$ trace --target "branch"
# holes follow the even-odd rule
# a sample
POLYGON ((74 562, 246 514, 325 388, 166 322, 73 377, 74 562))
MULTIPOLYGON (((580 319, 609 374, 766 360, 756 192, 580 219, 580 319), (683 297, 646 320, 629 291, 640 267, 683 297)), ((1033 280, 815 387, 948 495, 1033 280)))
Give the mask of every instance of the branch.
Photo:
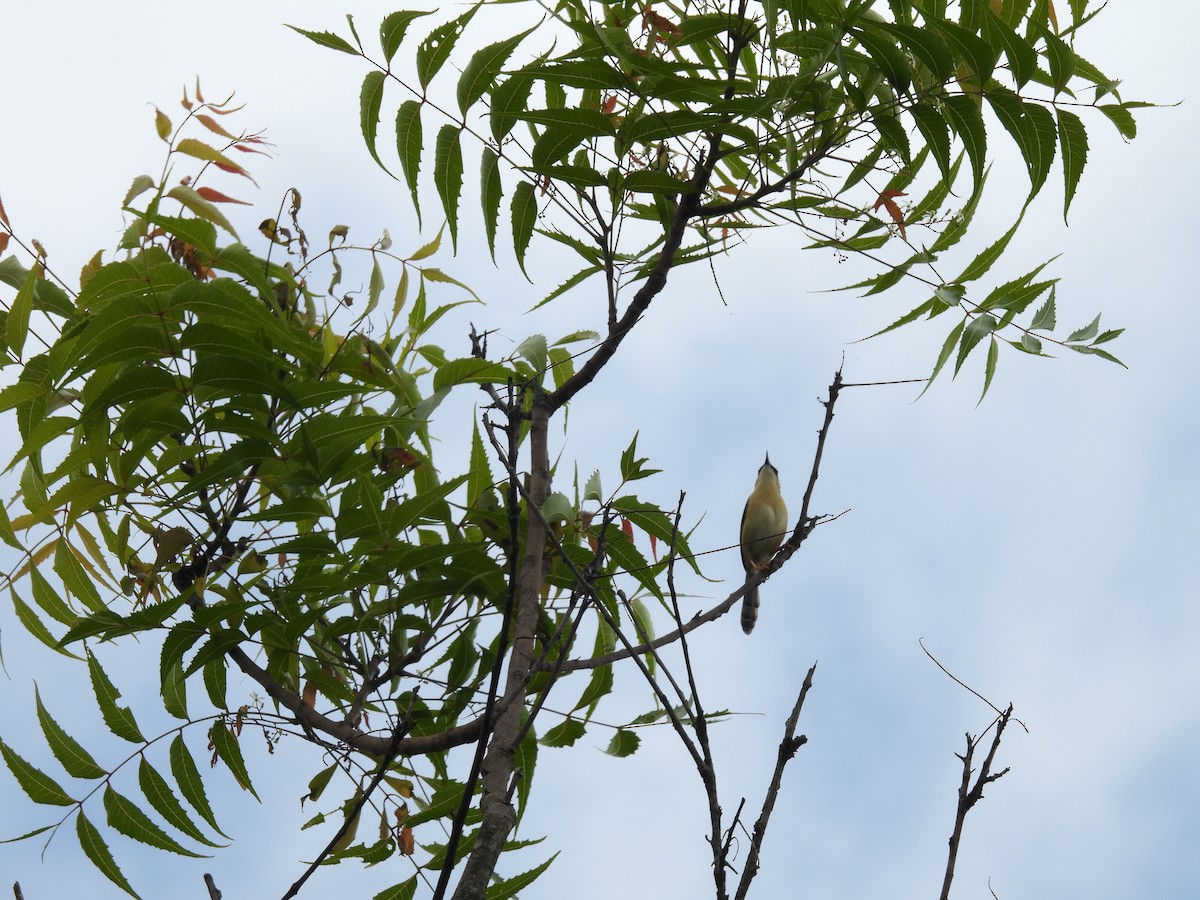
POLYGON ((829 388, 827 399, 821 402, 825 409, 825 416, 820 429, 812 466, 799 517, 790 537, 763 570, 731 593, 729 597, 708 611, 698 614, 675 630, 638 646, 619 649, 607 654, 586 659, 568 661, 562 664, 561 671, 566 672, 593 668, 661 648, 674 642, 701 625, 721 617, 741 599, 747 588, 763 582, 790 558, 818 525, 835 517, 815 516, 810 515, 811 501, 819 475, 819 471, 827 438, 833 421, 835 405, 843 387, 842 372, 838 369, 829 388))
POLYGON ((807 739, 805 735, 796 736, 795 732, 804 702, 811 685, 816 666, 815 662, 807 673, 791 713, 786 721, 783 738, 779 744, 774 772, 752 832, 749 855, 735 894, 735 900, 744 900, 758 870, 761 847, 765 834, 780 788, 784 769, 807 739))
POLYGON ((970 783, 974 753, 979 740, 968 733, 966 737, 966 753, 958 757, 962 762, 962 778, 958 792, 958 801, 954 828, 949 841, 948 860, 940 900, 948 900, 964 823, 967 814, 983 796, 983 788, 1008 773, 1009 767, 992 774, 991 768, 1005 729, 1012 716, 1013 708, 1011 702, 995 721, 995 733, 989 750, 973 786, 970 783))

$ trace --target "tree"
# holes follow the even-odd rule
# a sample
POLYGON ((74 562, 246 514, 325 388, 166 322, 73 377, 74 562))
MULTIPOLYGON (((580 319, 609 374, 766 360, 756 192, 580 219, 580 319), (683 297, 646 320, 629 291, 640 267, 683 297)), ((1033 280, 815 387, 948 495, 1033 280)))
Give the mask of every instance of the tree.
MULTIPOLYGON (((629 486, 654 474, 631 438, 612 491, 598 474, 564 492, 565 462, 552 466, 552 424, 607 365, 679 267, 725 254, 762 226, 790 224, 816 247, 873 261, 879 272, 850 287, 871 295, 917 279, 931 296, 884 331, 951 314, 930 381, 953 359, 955 374, 981 345, 985 394, 1005 349, 1041 356, 1056 327, 1055 281, 1042 266, 982 289, 1058 156, 1070 207, 1089 147, 1079 107, 1093 107, 1131 138, 1134 108, 1073 46, 1089 15, 1080 1, 1064 28, 1052 3, 808 4, 720 7, 563 4, 545 21, 471 53, 457 48, 483 6, 408 38, 425 13, 395 12, 380 24, 381 61, 357 38, 303 30, 313 41, 362 59, 361 130, 377 162, 384 97, 394 104, 400 172, 419 210, 422 163, 430 171, 450 242, 457 245, 467 152, 480 154, 480 222, 494 254, 501 207, 522 271, 535 233, 572 251, 580 267, 541 300, 600 295, 599 330, 582 327, 553 342, 535 334, 501 360, 489 354, 488 331, 471 328, 468 352, 455 358, 427 340, 430 329, 475 295, 428 259, 442 248, 443 232, 402 259, 387 237, 359 246, 335 227, 323 252, 311 252, 297 194, 263 226, 265 252, 243 246, 220 206, 231 198, 209 184, 218 173, 247 174, 231 151, 260 149, 260 139, 227 129, 228 107, 188 95, 183 128, 157 114, 168 162, 159 178, 137 178, 125 201, 131 219, 114 263, 97 258, 71 290, 31 244, 0 269, 15 292, 5 324, 6 347, 21 376, 0 397, 21 429, 19 504, 0 534, 22 557, 12 573, 14 609, 34 637, 86 664, 106 726, 138 747, 139 792, 169 827, 156 824, 109 782, 124 775, 99 763, 41 707, 40 725, 65 773, 100 788, 108 827, 175 853, 217 828, 184 733, 206 732, 215 754, 248 789, 253 781, 238 738, 247 724, 309 742, 326 754, 305 795, 315 803, 340 769, 355 783, 328 846, 333 858, 378 862, 401 853, 422 866, 385 896, 411 896, 422 883, 444 894, 460 861, 456 896, 482 896, 530 793, 539 748, 577 742, 611 688, 614 666, 641 668, 655 706, 628 726, 668 721, 692 752, 709 798, 716 894, 744 896, 758 861, 725 883, 733 821, 721 810, 707 733, 710 715, 690 682, 686 634, 736 606, 743 589, 685 623, 673 580, 678 562, 699 573, 682 507, 664 512, 629 486), (101 664, 98 644, 160 635, 163 708, 182 723, 148 740, 101 664), (1030 194, 1014 226, 986 246, 965 242, 984 187, 995 122, 1013 139, 1030 175, 1030 194), (435 463, 435 413, 450 392, 482 388, 486 405, 469 430, 469 463, 450 478, 435 463), (573 710, 549 724, 546 699, 572 670, 592 673, 573 710), (271 700, 257 705, 227 695, 231 666, 252 678, 271 700), (338 293, 348 264, 365 269, 366 297, 338 293), (54 332, 46 353, 27 353, 31 321, 54 332), (380 816, 379 839, 357 839, 356 827, 368 807, 380 816), (183 184, 168 183, 186 157, 200 166, 183 184), (446 844, 421 835, 423 824, 445 822, 446 844), (959 184, 971 191, 961 209, 943 209, 959 184), (217 713, 191 714, 201 687, 217 713), (333 269, 323 294, 314 287, 318 264, 333 269), (384 289, 389 265, 401 269, 394 294, 384 289), (174 789, 161 772, 163 736, 174 789), (453 99, 432 91, 454 79, 453 99), (453 748, 475 748, 464 765, 453 748)), ((67 809, 85 852, 111 880, 129 889, 89 811, 96 804, 3 746, 7 766, 33 800, 67 809)), ((759 580, 779 568, 820 521, 808 506, 820 459, 820 444, 805 502, 784 549, 759 580)), ((1098 319, 1054 343, 1110 359, 1098 319)), ((633 753, 638 731, 618 729, 610 752, 633 753)), ((795 730, 810 670, 783 745, 800 749, 795 730)), ((545 866, 491 888, 516 892, 545 866)), ((842 384, 837 376, 826 402, 826 434, 842 384)), ((989 763, 1011 710, 998 716, 989 763)), ((958 824, 974 793, 967 779, 958 824)))

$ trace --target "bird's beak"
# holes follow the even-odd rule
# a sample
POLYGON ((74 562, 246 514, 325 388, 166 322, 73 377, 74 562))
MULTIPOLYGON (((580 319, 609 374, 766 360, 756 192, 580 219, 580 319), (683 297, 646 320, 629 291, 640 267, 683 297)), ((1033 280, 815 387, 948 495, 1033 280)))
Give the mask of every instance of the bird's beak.
POLYGON ((769 454, 769 453, 765 456, 765 460, 764 465, 770 465, 769 454))

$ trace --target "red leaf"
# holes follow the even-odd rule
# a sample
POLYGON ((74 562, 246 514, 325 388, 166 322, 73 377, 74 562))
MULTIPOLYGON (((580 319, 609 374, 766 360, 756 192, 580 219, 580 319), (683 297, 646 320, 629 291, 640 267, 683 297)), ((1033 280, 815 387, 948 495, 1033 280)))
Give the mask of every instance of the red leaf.
POLYGON ((232 140, 238 140, 237 136, 232 134, 226 130, 210 116, 205 114, 199 114, 194 117, 203 124, 211 131, 217 134, 232 140))
POLYGON ((611 94, 605 101, 602 107, 602 112, 607 115, 612 114, 616 106, 618 98, 616 94, 611 94))
POLYGON ((881 205, 886 209, 893 221, 897 225, 902 237, 906 237, 903 211, 895 201, 894 197, 905 196, 904 192, 889 189, 881 192, 872 210, 877 212, 881 205))
POLYGON ((621 523, 621 529, 632 542, 634 538, 632 524, 627 518, 622 518, 621 523))
POLYGON ((245 205, 253 205, 246 201, 241 201, 230 197, 205 185, 196 189, 197 193, 205 199, 211 202, 218 203, 222 202, 227 203, 233 203, 245 205))

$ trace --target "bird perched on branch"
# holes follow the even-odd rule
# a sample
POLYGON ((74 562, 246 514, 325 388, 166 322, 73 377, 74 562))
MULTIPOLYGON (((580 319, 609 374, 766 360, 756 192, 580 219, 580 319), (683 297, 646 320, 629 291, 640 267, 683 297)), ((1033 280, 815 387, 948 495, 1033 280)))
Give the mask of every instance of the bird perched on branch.
MULTIPOLYGON (((754 488, 746 502, 741 522, 740 533, 741 557, 748 580, 765 567, 780 546, 788 527, 787 507, 781 493, 777 468, 770 463, 769 454, 759 470, 754 488)), ((759 587, 755 585, 747 590, 743 599, 741 622, 744 633, 751 634, 757 618, 759 603, 759 587)))

